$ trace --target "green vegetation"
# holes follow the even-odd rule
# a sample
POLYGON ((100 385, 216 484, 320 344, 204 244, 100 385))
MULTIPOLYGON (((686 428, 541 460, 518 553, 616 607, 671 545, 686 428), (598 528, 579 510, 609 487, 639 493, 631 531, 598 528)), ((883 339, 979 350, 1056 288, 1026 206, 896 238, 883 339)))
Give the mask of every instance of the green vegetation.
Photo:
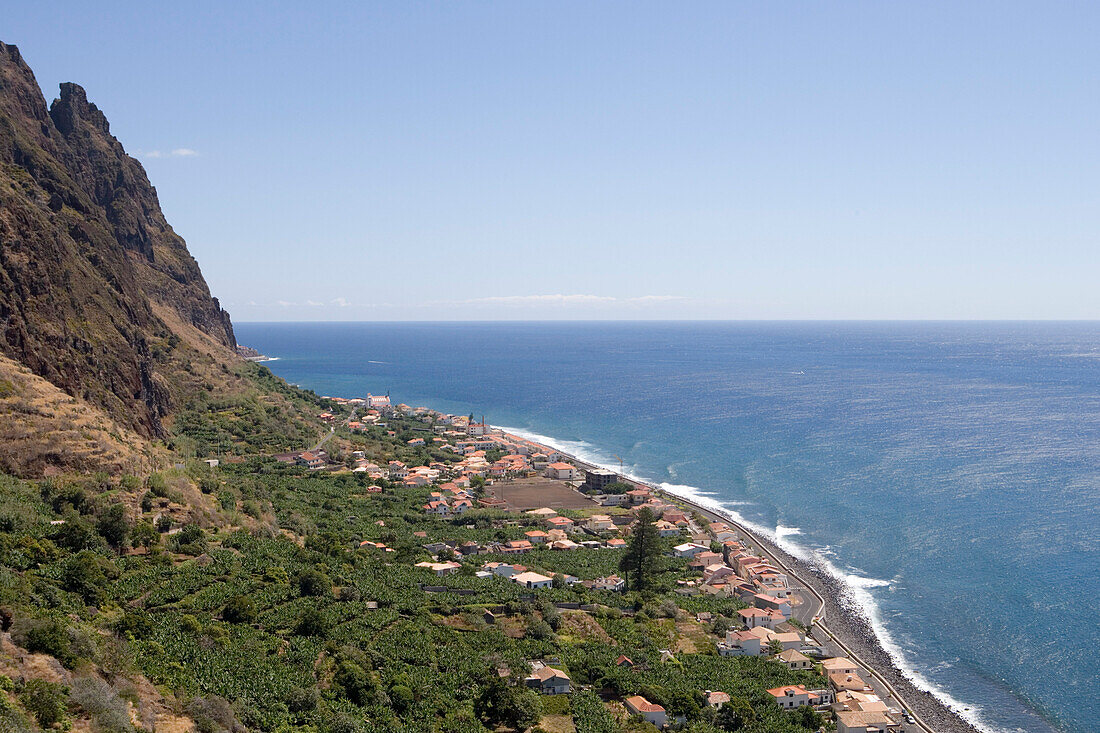
POLYGON ((184 456, 208 456, 223 453, 250 454, 282 451, 311 444, 320 437, 321 431, 313 417, 318 411, 334 409, 336 404, 322 399, 312 392, 289 386, 260 364, 246 362, 234 366, 239 383, 245 387, 216 394, 201 390, 195 390, 175 419, 171 447, 184 456))
MULTIPOLYGON (((477 578, 473 572, 487 561, 516 561, 512 556, 485 554, 463 559, 463 571, 442 578, 413 564, 431 557, 423 546, 442 541, 489 543, 521 538, 540 523, 532 517, 474 508, 455 521, 430 518, 420 509, 432 488, 406 489, 359 474, 314 472, 263 457, 210 470, 204 464, 150 476, 145 482, 104 476, 32 482, 0 477, 0 608, 9 609, 14 641, 30 650, 53 655, 77 676, 69 690, 37 682, 10 694, 0 712, 14 729, 61 725, 71 715, 93 719, 98 730, 131 733, 122 718, 128 681, 144 675, 202 730, 332 733, 380 730, 481 732, 495 728, 524 729, 545 716, 572 718, 579 733, 639 729, 616 715, 606 702, 639 693, 686 718, 690 730, 806 733, 814 719, 780 710, 764 690, 782 684, 820 685, 820 676, 756 658, 720 658, 714 652, 715 628, 696 623, 691 615, 704 609, 727 621, 742 604, 715 596, 673 597, 668 591, 689 574, 685 560, 668 555, 670 541, 657 537, 651 513, 642 511, 627 550, 531 551, 519 560, 534 571, 591 580, 621 571, 628 574, 631 590, 619 594, 563 584, 533 593, 501 577, 477 578), (570 700, 537 696, 520 681, 537 658, 568 671, 575 691, 570 700), (701 697, 705 689, 722 689, 739 701, 734 711, 716 716, 701 697), (618 668, 614 660, 624 652, 636 663, 633 669, 618 668), (392 552, 358 547, 363 540, 384 543, 392 552), (677 649, 674 662, 661 662, 661 649, 677 649), (382 485, 382 493, 366 493, 368 482, 382 485), (496 614, 492 624, 483 618, 486 607, 496 614)), ((404 449, 393 437, 369 454, 376 461, 404 449)))

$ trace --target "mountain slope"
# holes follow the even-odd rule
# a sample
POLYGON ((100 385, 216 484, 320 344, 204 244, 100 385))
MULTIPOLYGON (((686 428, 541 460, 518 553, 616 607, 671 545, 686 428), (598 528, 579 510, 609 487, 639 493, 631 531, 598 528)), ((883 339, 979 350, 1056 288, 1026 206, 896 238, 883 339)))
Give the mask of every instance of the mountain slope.
MULTIPOLYGON (((61 84, 60 96, 48 107, 33 74, 15 46, 0 43, 0 353, 94 410, 103 428, 117 435, 133 433, 145 440, 171 442, 173 417, 205 393, 224 397, 247 392, 256 400, 256 380, 265 376, 238 358, 231 320, 210 292, 196 261, 162 215, 156 193, 140 163, 128 156, 112 134, 105 116, 76 84, 61 84)), ((70 460, 40 444, 32 452, 41 457, 56 456, 56 470, 93 470, 96 461, 70 460)), ((289 415, 295 395, 260 390, 267 410, 289 415)), ((11 414, 0 405, 0 436, 29 413, 26 408, 11 414)), ((0 468, 25 473, 30 464, 18 465, 0 459, 0 468)), ((130 462, 115 455, 101 461, 104 469, 130 462)), ((20 429, 19 440, 34 440, 34 430, 20 429)), ((37 471, 49 468, 36 459, 37 471)))

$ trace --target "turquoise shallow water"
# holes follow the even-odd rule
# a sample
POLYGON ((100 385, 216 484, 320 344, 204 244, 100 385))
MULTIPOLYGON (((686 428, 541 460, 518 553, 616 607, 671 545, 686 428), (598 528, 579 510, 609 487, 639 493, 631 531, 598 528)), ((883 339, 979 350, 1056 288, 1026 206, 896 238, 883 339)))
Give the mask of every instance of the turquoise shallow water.
POLYGON ((396 401, 485 416, 490 422, 541 435, 588 458, 612 465, 622 456, 627 472, 724 505, 802 554, 814 557, 845 579, 887 646, 925 684, 956 703, 988 731, 1100 731, 1100 682, 1095 663, 1100 633, 1100 323, 301 323, 236 325, 238 340, 279 359, 266 365, 290 381, 326 394, 347 396, 390 391, 396 401))

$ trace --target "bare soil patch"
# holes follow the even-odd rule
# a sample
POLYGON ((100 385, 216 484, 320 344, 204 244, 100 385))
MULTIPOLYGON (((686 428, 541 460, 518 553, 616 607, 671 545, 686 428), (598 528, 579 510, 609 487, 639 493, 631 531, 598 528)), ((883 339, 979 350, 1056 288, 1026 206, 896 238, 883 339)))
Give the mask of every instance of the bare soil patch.
POLYGON ((598 504, 561 481, 539 477, 497 482, 488 489, 493 497, 507 502, 510 509, 526 510, 544 507, 577 510, 599 508, 598 504))

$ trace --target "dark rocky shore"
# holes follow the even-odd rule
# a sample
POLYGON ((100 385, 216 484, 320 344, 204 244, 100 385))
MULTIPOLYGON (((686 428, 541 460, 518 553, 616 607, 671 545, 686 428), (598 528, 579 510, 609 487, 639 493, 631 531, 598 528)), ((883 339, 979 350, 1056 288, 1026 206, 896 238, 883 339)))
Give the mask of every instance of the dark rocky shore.
POLYGON ((842 604, 839 600, 846 597, 847 591, 840 581, 815 564, 792 556, 767 539, 745 528, 730 517, 673 494, 676 499, 690 506, 704 516, 736 526, 751 541, 787 566, 805 583, 810 585, 823 598, 825 623, 833 634, 894 687, 912 710, 937 733, 980 733, 979 729, 972 725, 930 693, 920 689, 900 670, 879 642, 868 620, 859 612, 842 604))
MULTIPOLYGON (((819 566, 791 555, 766 538, 746 528, 730 516, 703 506, 689 499, 636 479, 626 479, 631 483, 667 494, 711 520, 724 522, 736 528, 759 549, 768 553, 792 570, 804 584, 808 584, 823 600, 823 613, 826 626, 833 635, 894 688, 908 706, 923 722, 937 733, 983 733, 932 694, 917 687, 897 666, 882 646, 869 622, 862 613, 842 603, 848 592, 841 582, 819 566)), ((559 450, 558 452, 568 456, 580 468, 599 468, 595 465, 559 450)))

